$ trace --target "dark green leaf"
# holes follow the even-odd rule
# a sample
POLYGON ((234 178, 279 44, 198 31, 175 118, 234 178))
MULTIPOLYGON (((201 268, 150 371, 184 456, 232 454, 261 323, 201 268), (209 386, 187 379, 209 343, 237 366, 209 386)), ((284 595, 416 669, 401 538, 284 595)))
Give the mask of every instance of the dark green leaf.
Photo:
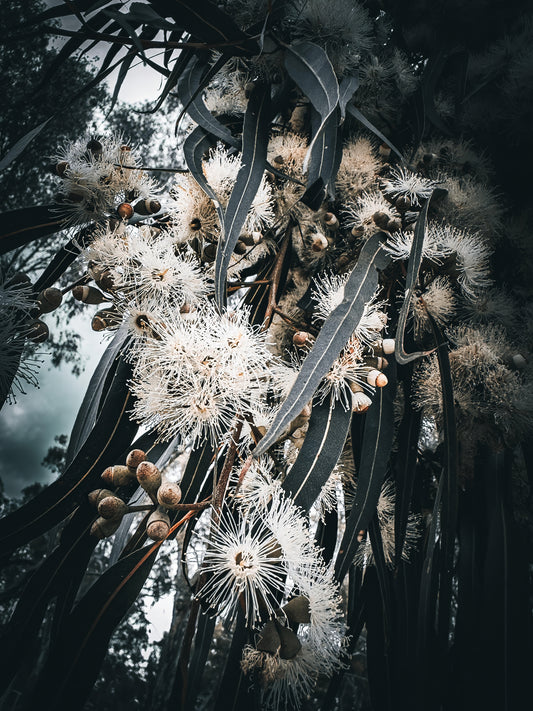
POLYGON ((0 171, 5 170, 27 147, 33 140, 46 126, 52 120, 53 116, 51 116, 27 133, 14 144, 7 153, 0 161, 0 171))
POLYGON ((270 120, 270 87, 266 85, 255 85, 248 102, 244 120, 242 143, 241 163, 224 216, 223 234, 217 249, 215 265, 215 300, 221 309, 226 303, 226 277, 230 259, 251 205, 261 183, 264 174, 268 143, 268 132, 270 120))
POLYGON ((344 121, 345 117, 347 104, 349 103, 360 84, 359 76, 344 76, 339 86, 339 105, 341 117, 341 121, 344 121))
POLYGON ((366 415, 356 492, 352 509, 348 517, 335 568, 337 580, 342 581, 353 559, 359 543, 357 539, 360 531, 368 527, 379 499, 382 485, 388 466, 394 431, 394 402, 396 381, 391 363, 388 386, 382 388, 378 388, 371 405, 366 415))
POLYGON ((314 211, 318 209, 328 193, 334 197, 334 183, 342 158, 342 129, 339 125, 339 110, 337 107, 327 119, 315 141, 313 141, 309 158, 307 183, 308 187, 300 200, 314 211), (319 184, 323 190, 316 190, 319 184))
POLYGON ((304 510, 309 511, 336 464, 342 452, 350 426, 351 410, 346 410, 339 404, 328 398, 322 404, 315 402, 313 406, 308 430, 302 447, 283 484, 283 489, 291 496, 296 506, 301 506, 304 510))
POLYGON ((383 252, 379 233, 369 239, 365 244, 345 286, 343 301, 331 314, 322 327, 314 345, 304 362, 292 388, 277 414, 269 430, 254 451, 254 456, 264 453, 277 439, 313 396, 321 380, 325 376, 354 331, 363 315, 365 304, 369 302, 376 290, 378 283, 378 269, 383 269, 388 262, 388 257, 383 252))
POLYGON ((131 374, 131 368, 122 362, 116 372, 102 409, 94 428, 76 457, 61 477, 22 507, 0 520, 0 543, 3 556, 7 554, 53 527, 73 511, 87 493, 94 488, 99 488, 101 472, 108 466, 116 464, 116 459, 131 442, 137 427, 129 419, 128 411, 131 406, 131 396, 127 388, 127 382, 131 374))
POLYGON ((369 130, 373 133, 384 143, 390 147, 392 151, 396 154, 403 164, 405 160, 402 154, 387 137, 378 130, 352 103, 347 103, 346 110, 369 130))
POLYGON ((63 229, 63 222, 55 209, 55 205, 46 205, 19 209, 1 214, 0 245, 0 254, 4 254, 29 243, 36 239, 42 238, 57 233, 63 229))
POLYGON ((200 613, 197 625, 192 654, 190 659, 188 676, 187 681, 187 690, 185 708, 190 709, 194 708, 197 697, 201 689, 202 678, 207 659, 214 635, 216 622, 216 615, 209 615, 204 613, 200 613))
POLYGON ((431 196, 424 205, 420 213, 415 227, 412 246, 408 264, 404 299, 398 320, 396 335, 395 357, 398 363, 403 365, 427 355, 433 351, 426 351, 407 354, 404 348, 404 338, 405 328, 410 308, 413 293, 417 283, 420 266, 422 261, 423 249, 427 220, 427 214, 431 196))

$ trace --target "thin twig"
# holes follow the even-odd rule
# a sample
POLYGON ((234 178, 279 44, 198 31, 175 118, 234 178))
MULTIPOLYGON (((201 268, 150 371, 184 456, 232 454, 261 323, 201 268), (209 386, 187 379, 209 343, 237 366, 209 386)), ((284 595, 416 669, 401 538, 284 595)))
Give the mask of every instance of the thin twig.
POLYGON ((228 449, 222 470, 216 487, 213 505, 215 511, 215 515, 219 515, 227 485, 230 473, 234 463, 237 450, 237 444, 242 430, 243 420, 240 416, 231 433, 228 449))
POLYGON ((271 280, 268 303, 265 312, 263 327, 266 330, 270 325, 274 311, 277 305, 277 294, 282 272, 283 265, 289 243, 292 230, 292 222, 289 220, 282 243, 271 273, 270 282, 271 280))

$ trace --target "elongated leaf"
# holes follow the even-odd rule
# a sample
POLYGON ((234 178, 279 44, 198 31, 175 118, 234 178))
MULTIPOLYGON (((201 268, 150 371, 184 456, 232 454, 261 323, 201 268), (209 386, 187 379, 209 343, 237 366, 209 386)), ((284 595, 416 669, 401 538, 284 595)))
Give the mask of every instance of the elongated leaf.
POLYGON ((329 116, 333 113, 339 102, 339 89, 335 72, 327 55, 322 48, 311 42, 304 41, 295 43, 286 47, 285 58, 285 66, 289 75, 310 101, 320 116, 321 121, 309 147, 304 165, 304 171, 313 150, 314 144, 320 137, 329 116))
POLYGON ((314 210, 318 209, 328 193, 333 197, 335 193, 334 188, 334 183, 342 158, 342 128, 338 125, 340 113, 338 107, 326 120, 311 148, 308 169, 307 189, 300 201, 314 210))
POLYGON ((74 582, 74 578, 84 574, 88 560, 97 542, 96 538, 87 536, 95 513, 87 517, 87 511, 78 511, 63 532, 59 545, 43 562, 28 580, 9 623, 5 627, 0 638, 1 647, 10 650, 10 654, 6 655, 0 670, 0 694, 3 693, 25 660, 26 653, 39 633, 43 617, 50 600, 56 595, 74 582))
POLYGON ((388 384, 385 388, 378 388, 366 417, 356 492, 352 509, 348 517, 335 568, 337 580, 342 581, 353 559, 358 546, 358 535, 361 530, 367 529, 377 505, 382 485, 388 466, 394 431, 394 412, 393 408, 396 381, 391 363, 388 384))
POLYGON ((238 240, 249 210, 260 186, 265 168, 268 143, 268 132, 270 120, 270 87, 266 85, 255 85, 249 99, 244 119, 241 163, 224 216, 223 236, 218 245, 215 264, 215 298, 220 308, 224 307, 226 300, 226 276, 232 252, 238 240))
POLYGON ((214 455, 214 451, 210 441, 206 440, 199 448, 192 452, 187 463, 180 485, 182 492, 182 499, 184 503, 194 503, 206 476, 209 467, 213 460, 214 455))
POLYGON ((75 711, 82 708, 95 680, 106 653, 110 638, 116 626, 128 611, 145 583, 160 547, 160 542, 139 550, 120 560, 103 574, 80 601, 70 616, 67 624, 51 649, 46 663, 28 700, 30 706, 53 709, 60 708, 75 711))
POLYGON ((81 250, 89 245, 93 238, 95 225, 93 222, 79 230, 75 237, 71 239, 58 250, 49 264, 44 270, 34 284, 34 292, 37 293, 55 284, 58 279, 63 275, 71 264, 79 257, 81 250))
POLYGON ((172 17, 176 22, 178 26, 186 30, 194 37, 210 45, 214 45, 223 52, 227 47, 232 55, 249 55, 257 53, 258 47, 256 40, 252 39, 235 24, 231 18, 216 5, 208 0, 151 0, 151 4, 162 17, 172 17))
POLYGON ((367 659, 369 686, 372 709, 379 711, 391 711, 395 708, 392 695, 393 693, 392 674, 389 651, 386 636, 387 631, 384 625, 383 607, 377 571, 371 566, 365 573, 365 605, 367 636, 367 659))
POLYGON ((131 374, 131 368, 122 362, 116 372, 110 389, 99 417, 94 428, 76 457, 61 477, 45 489, 32 500, 17 510, 0 520, 0 544, 3 556, 48 530, 61 521, 72 512, 85 495, 101 483, 100 476, 105 467, 115 464, 115 460, 131 442, 137 426, 130 421, 128 411, 131 406, 131 396, 127 388, 127 382, 131 374))
POLYGON ((66 465, 69 466, 85 442, 97 419, 98 405, 101 399, 104 386, 108 373, 124 345, 126 337, 125 331, 119 330, 104 352, 92 376, 77 414, 70 436, 66 454, 66 465))
POLYGON ((240 141, 233 136, 230 130, 215 117, 209 111, 202 98, 201 93, 206 86, 227 61, 227 57, 223 55, 212 67, 198 57, 193 57, 188 68, 183 74, 178 84, 177 90, 183 109, 175 124, 178 124, 184 112, 187 111, 192 120, 197 123, 208 133, 236 148, 240 148, 240 141))
POLYGON ((360 83, 359 77, 354 75, 343 77, 339 86, 339 104, 341 119, 341 121, 344 121, 346 112, 346 105, 350 102, 360 83))
POLYGON ((194 708, 197 697, 201 689, 202 678, 207 659, 214 635, 216 622, 216 616, 206 614, 201 612, 199 616, 189 668, 186 700, 184 708, 187 709, 194 708))
POLYGON ((247 630, 243 611, 238 608, 237 621, 230 648, 216 698, 214 711, 239 711, 243 709, 255 709, 254 697, 251 687, 251 679, 244 674, 240 665, 243 647, 249 640, 249 635, 247 630))
POLYGON ((54 116, 48 118, 33 129, 28 132, 13 145, 7 153, 0 161, 0 171, 5 170, 27 147, 33 140, 47 125, 54 116))
POLYGON ((150 110, 142 113, 156 113, 160 108, 167 97, 177 84, 179 79, 190 60, 193 55, 192 50, 187 49, 183 49, 175 61, 164 87, 155 104, 150 110))
POLYGON ((368 120, 352 103, 348 103, 346 107, 347 112, 349 113, 379 138, 384 143, 390 147, 392 151, 396 154, 403 164, 405 161, 404 157, 397 147, 368 120))
POLYGON ((419 271, 422 260, 424 241, 426 231, 427 219, 427 213, 431 196, 424 205, 420 213, 415 227, 412 246, 407 269, 405 293, 404 300, 400 311, 396 333, 396 339, 395 356, 398 363, 403 365, 427 355, 432 351, 418 352, 407 354, 404 348, 404 334, 413 293, 417 283, 419 271))
POLYGON ((309 511, 336 464, 342 452, 350 426, 351 410, 346 411, 339 403, 335 404, 331 399, 327 399, 323 404, 315 403, 313 407, 308 430, 302 447, 283 484, 283 488, 291 497, 297 506, 301 506, 304 510, 309 511))
POLYGON ((19 209, 1 214, 0 241, 0 254, 3 254, 29 243, 36 239, 48 236, 60 231, 63 227, 62 221, 52 205, 45 205, 19 209))
POLYGON ((207 151, 212 145, 212 140, 199 125, 188 135, 184 142, 183 147, 184 156, 187 167, 191 174, 198 184, 211 199, 215 205, 221 226, 224 224, 224 213, 221 207, 218 197, 207 181, 202 169, 202 161, 207 151))
POLYGON ((343 301, 334 310, 323 325, 312 349, 304 361, 299 374, 289 394, 277 414, 269 430, 254 451, 254 456, 258 456, 266 451, 312 398, 321 380, 325 376, 354 331, 362 317, 365 305, 375 293, 378 283, 378 269, 383 269, 389 261, 383 250, 379 233, 369 239, 365 244, 345 286, 343 301))

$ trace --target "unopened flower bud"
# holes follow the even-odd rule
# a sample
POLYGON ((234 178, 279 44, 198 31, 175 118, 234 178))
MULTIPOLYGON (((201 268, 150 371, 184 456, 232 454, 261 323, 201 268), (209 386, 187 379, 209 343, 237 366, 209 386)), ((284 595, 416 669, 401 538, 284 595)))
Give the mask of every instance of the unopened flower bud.
POLYGON ((69 169, 69 165, 67 161, 61 161, 54 166, 54 171, 56 175, 62 178, 64 178, 66 173, 69 169))
POLYGON ((136 213, 144 216, 148 215, 152 215, 159 212, 161 209, 161 204, 159 201, 152 199, 147 199, 145 200, 141 200, 136 203, 134 207, 135 214, 136 213))
POLYGON ((360 391, 358 392, 352 392, 352 412, 358 413, 362 413, 368 410, 373 401, 364 393, 365 392, 360 391))
POLYGON ((146 460, 146 454, 143 450, 139 449, 134 449, 129 452, 126 458, 126 464, 127 466, 136 470, 140 463, 146 460))
POLYGON ((384 387, 388 382, 387 376, 376 369, 373 369, 368 372, 366 379, 369 385, 377 387, 384 387))
POLYGON ((91 491, 88 495, 89 504, 96 507, 100 502, 104 498, 114 495, 112 491, 108 489, 102 488, 91 491))
POLYGON ((77 285, 72 290, 72 294, 75 299, 83 303, 96 305, 110 300, 109 298, 98 289, 92 286, 86 285, 77 285))
POLYGON ((299 331, 294 334, 292 339, 293 343, 296 347, 301 348, 308 344, 312 338, 310 333, 303 331, 299 331))
POLYGON ((247 247, 244 241, 240 239, 236 242, 233 252, 238 255, 243 255, 247 252, 247 247))
POLYGON ((158 507, 150 516, 147 522, 146 531, 148 537, 155 541, 160 541, 166 538, 170 529, 170 520, 168 515, 162 507, 158 507))
POLYGON ((157 492, 157 497, 158 503, 168 509, 173 509, 180 503, 182 495, 181 489, 177 482, 163 481, 157 492))
POLYGON ((153 462, 143 461, 138 466, 136 470, 136 476, 140 485, 149 495, 155 502, 157 497, 157 492, 161 484, 161 472, 153 462))
POLYGON ((393 354, 395 350, 395 340, 393 339, 383 339, 382 344, 383 353, 387 355, 393 354))
POLYGON ((400 231, 402 226, 401 221, 397 219, 392 219, 390 220, 389 220, 385 229, 389 232, 392 233, 400 231))
POLYGON ((89 151, 96 157, 101 156, 103 149, 102 143, 96 139, 92 137, 88 142, 86 146, 87 150, 89 151))
POLYGON ((311 250, 316 253, 320 253, 327 249, 329 244, 325 236, 321 234, 315 234, 311 241, 311 250))
POLYGON ((323 222, 326 227, 331 230, 337 230, 339 226, 339 221, 335 214, 331 212, 326 212, 323 217, 323 222))
POLYGON ((49 335, 49 330, 48 325, 44 322, 38 319, 29 325, 29 329, 27 333, 27 338, 33 342, 38 344, 46 341, 49 335))
POLYGON ((391 152, 391 148, 385 143, 381 143, 378 150, 380 156, 384 158, 384 159, 388 159, 390 156, 391 152))
POLYGON ((92 330, 98 332, 116 326, 119 321, 119 315, 114 309, 104 309, 97 312, 93 317, 91 324, 92 330))
POLYGON ((210 243, 205 246, 203 250, 203 257, 205 261, 211 262, 216 259, 217 245, 213 243, 210 243))
POLYGON ((118 529, 121 522, 121 518, 111 519, 106 519, 102 517, 98 517, 92 525, 90 532, 91 535, 101 540, 114 534, 118 529))
POLYGON ((523 370, 526 366, 527 362, 523 355, 519 353, 512 355, 512 363, 514 368, 518 370, 523 370))
POLYGON ((127 202, 123 202, 117 207, 116 211, 119 216, 122 220, 130 220, 134 213, 134 210, 131 204, 127 202))
POLYGON ((406 196, 400 195, 397 199, 395 203, 396 209, 400 212, 404 212, 408 211, 411 207, 411 200, 406 196))
POLYGON ((134 470, 127 466, 121 465, 114 465, 106 468, 101 476, 102 480, 108 485, 116 487, 124 486, 132 482, 135 478, 135 470, 134 470))
POLYGON ((98 505, 98 512, 101 517, 105 519, 114 519, 118 518, 120 519, 128 512, 128 507, 124 501, 117 496, 111 495, 101 499, 98 505))
POLYGON ((56 309, 61 304, 63 296, 61 290, 54 287, 50 287, 40 292, 38 296, 39 307, 41 313, 49 313, 56 309))

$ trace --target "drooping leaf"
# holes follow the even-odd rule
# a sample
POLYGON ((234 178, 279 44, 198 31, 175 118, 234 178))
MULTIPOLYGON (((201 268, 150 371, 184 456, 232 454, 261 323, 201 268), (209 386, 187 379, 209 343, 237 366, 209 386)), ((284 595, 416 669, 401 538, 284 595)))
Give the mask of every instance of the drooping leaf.
POLYGON ((18 158, 21 154, 33 140, 48 124, 52 120, 53 116, 51 116, 23 136, 14 144, 0 161, 0 171, 5 170, 12 162, 18 158))
POLYGON ((325 376, 354 331, 363 315, 365 304, 369 302, 376 290, 378 283, 378 269, 383 269, 389 261, 383 250, 379 232, 366 242, 344 288, 344 299, 333 311, 322 327, 313 347, 304 361, 292 388, 277 414, 269 430, 254 451, 254 456, 258 456, 266 451, 289 425, 293 418, 297 416, 313 396, 321 380, 325 376))
POLYGON ((328 193, 334 197, 334 183, 342 158, 342 129, 339 125, 339 109, 337 108, 330 115, 322 127, 316 141, 312 142, 308 166, 307 190, 301 198, 301 202, 314 210, 318 209, 328 193))
POLYGON ((199 185, 213 202, 217 212, 221 226, 222 227, 224 223, 224 213, 221 207, 218 197, 206 179, 202 167, 202 162, 205 155, 208 150, 212 145, 212 140, 199 125, 186 138, 183 145, 183 152, 187 167, 193 177, 199 185))
POLYGON ((341 81, 339 87, 339 104, 341 119, 341 121, 344 121, 346 112, 346 106, 351 100, 354 94, 357 90, 360 84, 360 80, 358 76, 354 75, 346 75, 341 81))
POLYGON ((237 620, 230 648, 226 658, 226 662, 216 697, 214 711, 238 711, 242 709, 255 709, 254 696, 249 677, 244 674, 240 665, 243 647, 249 640, 249 634, 247 630, 243 611, 239 607, 237 615, 237 620))
POLYGON ((130 367, 122 361, 117 369, 97 422, 78 454, 59 479, 46 488, 28 503, 0 520, 0 548, 2 555, 6 555, 49 529, 61 521, 74 510, 85 495, 101 483, 100 475, 107 466, 116 464, 115 460, 131 442, 137 429, 136 425, 130 421, 128 411, 131 406, 131 396, 126 385, 131 373, 130 367))
POLYGON ((185 111, 189 114, 190 118, 203 128, 206 132, 236 148, 240 148, 240 141, 233 136, 230 130, 211 113, 203 101, 201 94, 203 90, 211 80, 227 61, 227 57, 223 55, 214 65, 210 66, 206 61, 202 61, 197 55, 193 57, 188 67, 182 75, 178 83, 177 91, 183 108, 176 122, 176 126, 185 111))
POLYGON ((346 106, 346 110, 369 130, 377 136, 384 143, 391 148, 391 149, 398 157, 403 164, 405 161, 404 157, 397 147, 368 120, 352 103, 348 102, 346 106))
POLYGON ((184 709, 194 708, 197 697, 202 687, 202 677, 215 632, 216 616, 200 612, 198 620, 192 653, 190 658, 186 699, 184 709))
POLYGON ((366 642, 367 646, 367 662, 370 696, 373 709, 377 711, 392 711, 395 707, 393 700, 393 689, 390 653, 388 648, 387 633, 384 622, 382 597, 376 569, 371 565, 365 572, 365 615, 367 634, 366 642))
POLYGON ((286 47, 285 56, 285 67, 289 75, 309 100, 320 116, 321 120, 309 147, 304 165, 305 170, 312 152, 314 144, 320 137, 329 116, 333 113, 339 102, 339 88, 335 72, 327 55, 323 49, 312 42, 304 41, 292 44, 286 47))
POLYGON ((151 4, 162 17, 172 17, 179 26, 186 30, 194 37, 224 52, 226 48, 234 55, 249 55, 257 53, 258 47, 256 40, 252 39, 235 24, 231 18, 216 5, 208 0, 151 0, 151 4))
POLYGON ((224 216, 223 234, 217 248, 215 267, 215 300, 221 309, 226 304, 226 283, 227 271, 234 248, 238 240, 249 210, 260 186, 264 173, 268 142, 268 132, 270 121, 270 87, 266 85, 255 85, 248 101, 243 127, 241 163, 224 216))
POLYGON ((146 581, 160 547, 160 542, 140 549, 121 559, 98 579, 73 610, 62 632, 51 649, 46 662, 27 703, 49 709, 62 708, 74 711, 82 708, 95 681, 101 664, 106 654, 110 638, 115 628, 130 608, 146 581))
POLYGON ((10 251, 16 249, 33 241, 57 233, 63 229, 63 224, 59 214, 55 210, 53 205, 46 205, 19 209, 1 214, 0 243, 0 254, 5 254, 10 251))
POLYGON ((342 452, 350 426, 351 410, 345 410, 341 405, 328 398, 322 403, 318 402, 314 403, 307 433, 297 458, 290 470, 283 484, 283 488, 297 506, 301 506, 304 510, 309 511, 336 464, 342 452))
POLYGON ((347 521, 335 567, 335 573, 338 580, 342 581, 348 570, 359 544, 358 537, 361 530, 366 530, 372 518, 378 502, 382 485, 388 466, 394 431, 394 411, 393 407, 396 381, 394 374, 393 364, 390 365, 389 384, 383 388, 378 388, 366 416, 354 502, 347 521))

